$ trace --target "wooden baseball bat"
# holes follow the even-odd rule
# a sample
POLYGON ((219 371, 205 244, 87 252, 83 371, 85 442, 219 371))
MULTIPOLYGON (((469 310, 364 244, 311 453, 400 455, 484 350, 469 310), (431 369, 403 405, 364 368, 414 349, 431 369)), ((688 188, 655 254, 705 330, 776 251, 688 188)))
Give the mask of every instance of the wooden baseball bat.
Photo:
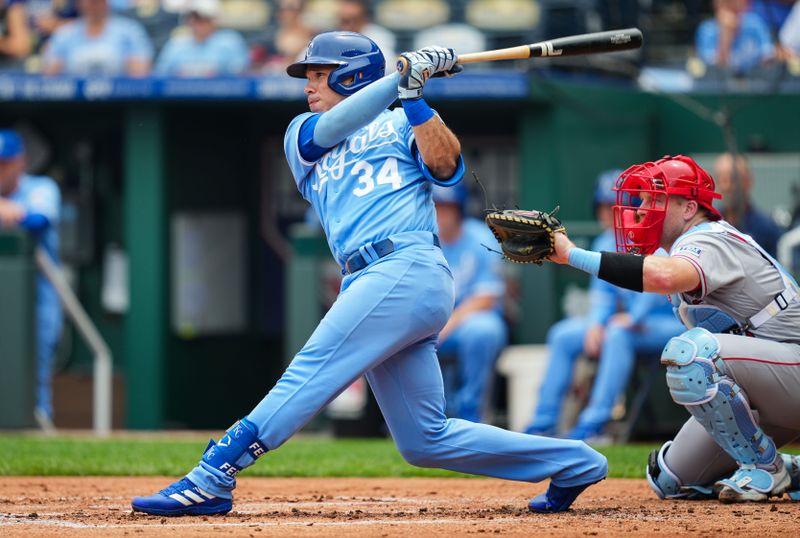
MULTIPOLYGON (((508 48, 458 55, 458 64, 503 60, 526 59, 533 57, 554 57, 582 55, 621 51, 640 48, 643 42, 642 32, 636 28, 625 29, 576 35, 508 48)), ((399 57, 396 68, 404 75, 409 65, 405 58, 399 57)))

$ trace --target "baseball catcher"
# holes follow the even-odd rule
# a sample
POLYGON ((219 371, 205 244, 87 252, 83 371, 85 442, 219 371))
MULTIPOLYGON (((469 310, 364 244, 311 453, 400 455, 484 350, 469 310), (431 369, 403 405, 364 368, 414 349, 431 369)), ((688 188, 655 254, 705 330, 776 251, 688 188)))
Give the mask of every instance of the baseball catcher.
POLYGON ((763 501, 788 493, 791 498, 800 499, 797 458, 780 454, 777 449, 800 435, 800 306, 797 283, 787 271, 750 237, 724 221, 712 202, 719 198, 713 178, 689 157, 675 156, 630 167, 616 182, 617 202, 613 209, 617 252, 595 252, 576 247, 563 232, 555 234, 551 261, 572 266, 621 287, 634 290, 669 294, 676 314, 688 330, 668 342, 660 357, 666 369, 666 380, 673 400, 687 409, 692 416, 675 437, 649 456, 646 479, 659 498, 719 498, 721 502, 763 501), (669 256, 651 256, 660 246, 669 252, 669 256))

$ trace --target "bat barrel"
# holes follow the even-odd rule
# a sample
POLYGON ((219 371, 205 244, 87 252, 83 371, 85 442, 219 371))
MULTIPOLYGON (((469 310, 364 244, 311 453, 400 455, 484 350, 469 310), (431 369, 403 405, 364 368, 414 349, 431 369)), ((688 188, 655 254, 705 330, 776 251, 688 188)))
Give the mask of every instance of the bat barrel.
POLYGON ((530 57, 551 57, 581 55, 622 51, 640 48, 643 42, 643 37, 641 31, 635 27, 626 29, 585 34, 554 39, 528 45, 530 52, 530 57))

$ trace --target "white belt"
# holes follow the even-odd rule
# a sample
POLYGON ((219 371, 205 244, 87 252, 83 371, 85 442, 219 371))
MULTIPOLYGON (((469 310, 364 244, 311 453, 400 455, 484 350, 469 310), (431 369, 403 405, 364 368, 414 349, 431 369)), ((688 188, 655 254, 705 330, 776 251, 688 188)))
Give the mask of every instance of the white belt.
POLYGON ((758 313, 751 317, 748 321, 749 329, 756 329, 772 318, 787 308, 798 296, 798 289, 793 285, 789 285, 758 313))

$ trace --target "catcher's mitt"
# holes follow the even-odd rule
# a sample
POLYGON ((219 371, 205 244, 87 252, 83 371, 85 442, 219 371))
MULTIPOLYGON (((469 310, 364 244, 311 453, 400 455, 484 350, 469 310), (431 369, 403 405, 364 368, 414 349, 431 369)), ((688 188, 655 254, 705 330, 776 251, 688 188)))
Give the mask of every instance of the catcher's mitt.
POLYGON ((515 210, 490 211, 485 218, 485 222, 500 243, 504 257, 512 261, 520 263, 534 263, 541 265, 545 259, 554 252, 554 233, 566 230, 559 219, 554 216, 560 207, 556 207, 552 212, 515 210))

